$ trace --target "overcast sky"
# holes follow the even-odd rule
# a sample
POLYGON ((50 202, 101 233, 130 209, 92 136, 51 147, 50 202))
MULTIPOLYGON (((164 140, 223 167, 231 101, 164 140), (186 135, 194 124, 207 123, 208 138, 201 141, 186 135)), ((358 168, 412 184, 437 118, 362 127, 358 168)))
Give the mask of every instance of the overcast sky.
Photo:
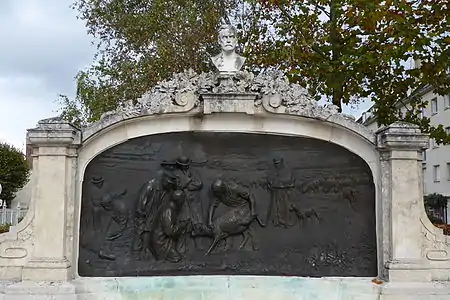
POLYGON ((90 43, 91 39, 86 33, 84 23, 76 18, 76 12, 69 8, 73 0, 0 0, 0 66, 0 140, 9 142, 22 149, 24 148, 26 129, 35 127, 38 120, 57 115, 58 107, 56 100, 59 93, 73 95, 75 91, 75 84, 74 77, 79 69, 83 68, 91 63, 94 51, 90 43))
MULTIPOLYGON (((95 49, 91 44, 91 37, 87 35, 83 21, 77 20, 75 11, 70 8, 73 0, 0 0, 0 66, 0 140, 11 143, 24 151, 26 129, 33 128, 40 119, 56 116, 58 112, 57 94, 64 94, 73 96, 75 92, 75 83, 74 78, 77 72, 91 63, 95 49)), ((345 112, 359 116, 361 110, 369 108, 367 103, 358 109, 345 109, 345 112)))

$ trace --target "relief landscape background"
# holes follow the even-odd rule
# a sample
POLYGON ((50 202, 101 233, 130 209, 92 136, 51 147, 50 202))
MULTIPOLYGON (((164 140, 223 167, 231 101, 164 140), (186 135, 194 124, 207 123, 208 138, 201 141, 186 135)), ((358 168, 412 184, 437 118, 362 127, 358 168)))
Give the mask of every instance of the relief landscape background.
MULTIPOLYGON (((210 274, 293 275, 298 276, 377 276, 377 259, 375 225, 375 189, 370 169, 364 161, 356 155, 337 145, 316 139, 282 136, 236 133, 182 132, 140 137, 116 146, 95 157, 89 165, 84 176, 80 229, 79 276, 191 275, 210 274), (299 214, 292 210, 289 214, 290 225, 286 228, 274 226, 270 221, 264 229, 256 221, 250 226, 254 236, 243 249, 238 249, 242 236, 229 237, 227 244, 221 243, 207 257, 205 253, 213 239, 205 237, 196 238, 196 250, 192 238, 188 237, 188 245, 181 261, 177 263, 157 261, 151 258, 138 259, 132 254, 131 247, 135 232, 133 220, 140 188, 148 181, 158 176, 162 161, 174 161, 180 154, 192 159, 191 169, 201 176, 203 183, 196 205, 200 208, 202 221, 206 223, 211 196, 210 185, 218 177, 233 181, 249 188, 255 198, 257 214, 264 219, 270 205, 270 193, 266 186, 274 157, 283 157, 286 168, 291 169, 295 178, 296 187, 289 199, 289 205, 295 205, 299 214), (115 226, 111 219, 111 211, 104 210, 97 221, 100 225, 94 230, 93 223, 91 196, 93 192, 92 177, 103 177, 106 190, 113 192, 121 191, 123 195, 120 199, 129 215, 126 229, 120 237, 113 241, 105 241, 107 226, 115 226), (115 255, 115 260, 101 259, 98 254, 101 249, 106 249, 115 255)), ((222 206, 216 212, 217 217, 228 209, 222 206)))

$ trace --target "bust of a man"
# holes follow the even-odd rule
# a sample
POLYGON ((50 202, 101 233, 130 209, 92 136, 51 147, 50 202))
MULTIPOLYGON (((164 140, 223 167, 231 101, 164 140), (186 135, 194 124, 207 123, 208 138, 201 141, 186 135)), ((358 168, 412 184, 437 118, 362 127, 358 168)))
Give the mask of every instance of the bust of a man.
POLYGON ((222 48, 222 52, 216 56, 210 58, 211 59, 216 68, 222 73, 233 73, 239 71, 242 67, 245 61, 245 57, 240 56, 236 53, 237 39, 237 31, 233 26, 229 25, 225 25, 220 28, 218 36, 218 40, 221 47, 222 48))

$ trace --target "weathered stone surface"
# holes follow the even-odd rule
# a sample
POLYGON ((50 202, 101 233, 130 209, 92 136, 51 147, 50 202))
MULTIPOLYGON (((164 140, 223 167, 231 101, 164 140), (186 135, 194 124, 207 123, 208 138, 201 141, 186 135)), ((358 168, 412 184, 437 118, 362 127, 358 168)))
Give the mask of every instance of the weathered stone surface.
POLYGON ((403 122, 397 122, 387 126, 383 127, 376 132, 377 136, 377 145, 380 150, 386 149, 405 150, 421 151, 428 148, 429 142, 428 135, 422 133, 417 125, 415 125, 403 122))
POLYGON ((282 72, 274 70, 269 70, 261 73, 256 76, 252 73, 247 71, 241 71, 225 74, 211 72, 198 74, 191 69, 181 73, 174 74, 172 79, 162 81, 136 101, 129 101, 115 110, 104 114, 99 121, 92 124, 83 130, 83 140, 87 140, 101 130, 122 121, 142 116, 179 113, 186 113, 190 111, 207 114, 214 112, 240 112, 250 114, 265 114, 270 113, 292 115, 322 120, 326 121, 331 118, 341 125, 348 123, 362 131, 364 136, 373 140, 373 133, 347 116, 339 114, 336 106, 332 105, 320 106, 308 93, 306 89, 297 84, 291 84, 282 72))
POLYGON ((423 256, 422 241, 422 226, 420 219, 424 211, 423 202, 422 180, 420 175, 422 171, 419 163, 421 151, 428 146, 428 136, 421 133, 417 126, 402 122, 398 122, 377 130, 377 145, 382 157, 382 166, 383 213, 383 224, 389 224, 389 231, 384 234, 389 242, 386 246, 384 256, 386 263, 387 274, 392 282, 406 281, 430 281, 432 277, 428 265, 423 256))
MULTIPOLYGON (((36 128, 28 130, 27 142, 33 150, 33 160, 34 176, 37 176, 37 183, 33 190, 31 206, 32 210, 28 213, 33 213, 33 231, 29 233, 33 242, 33 246, 22 271, 22 279, 37 280, 61 280, 66 281, 72 277, 71 271, 72 247, 67 247, 67 241, 73 237, 73 218, 74 176, 76 172, 76 163, 77 149, 81 144, 81 130, 59 118, 41 120, 36 128)), ((20 252, 16 251, 17 256, 25 251, 20 252)))
POLYGON ((230 74, 207 73, 197 74, 190 69, 162 82, 135 101, 126 103, 114 111, 106 113, 99 121, 81 130, 57 117, 40 121, 37 127, 29 131, 27 140, 33 150, 34 172, 37 180, 29 212, 23 221, 0 237, 0 278, 25 281, 20 283, 6 282, 0 286, 0 299, 185 299, 312 299, 449 300, 450 239, 431 224, 425 214, 422 198, 420 151, 428 146, 428 138, 414 125, 403 123, 395 123, 378 131, 376 136, 352 118, 338 113, 335 106, 319 106, 300 85, 290 84, 284 75, 276 71, 267 71, 258 75, 243 71, 230 74), (88 162, 107 149, 126 140, 147 135, 182 131, 228 131, 311 137, 331 142, 346 148, 363 158, 372 172, 376 191, 377 231, 379 276, 388 279, 389 283, 372 284, 371 278, 325 278, 230 276, 111 278, 77 279, 77 270, 79 239, 79 213, 81 202, 81 182, 88 162), (46 283, 37 283, 46 278, 46 283))
POLYGON ((254 102, 258 94, 253 94, 249 93, 245 94, 231 94, 205 93, 201 95, 203 102, 203 106, 204 108, 203 113, 206 114, 226 112, 253 114, 255 113, 255 107, 254 102))
POLYGON ((0 299, 11 300, 76 300, 101 300, 152 299, 167 300, 171 299, 186 300, 233 300, 237 299, 258 300, 315 300, 319 299, 338 300, 450 300, 450 287, 444 282, 424 283, 383 283, 379 285, 372 283, 370 278, 351 279, 337 278, 323 278, 319 279, 287 277, 258 277, 242 276, 238 277, 226 276, 199 276, 197 277, 169 277, 106 279, 87 279, 79 278, 69 283, 53 282, 1 282, 0 299))

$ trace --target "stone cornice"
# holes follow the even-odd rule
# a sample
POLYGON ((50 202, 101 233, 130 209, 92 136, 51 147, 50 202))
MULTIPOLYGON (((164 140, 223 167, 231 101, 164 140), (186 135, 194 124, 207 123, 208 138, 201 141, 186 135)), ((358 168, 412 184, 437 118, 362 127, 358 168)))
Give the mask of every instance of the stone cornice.
POLYGON ((27 133, 27 144, 33 146, 43 147, 47 146, 53 146, 76 147, 81 145, 81 130, 76 127, 68 122, 64 121, 59 117, 54 118, 45 119, 38 122, 37 127, 32 129, 29 129, 27 133))
POLYGON ((420 151, 428 148, 429 144, 429 139, 428 135, 422 133, 419 126, 412 124, 404 122, 397 122, 387 126, 383 127, 376 132, 377 138, 377 145, 380 150, 405 150, 420 151))

